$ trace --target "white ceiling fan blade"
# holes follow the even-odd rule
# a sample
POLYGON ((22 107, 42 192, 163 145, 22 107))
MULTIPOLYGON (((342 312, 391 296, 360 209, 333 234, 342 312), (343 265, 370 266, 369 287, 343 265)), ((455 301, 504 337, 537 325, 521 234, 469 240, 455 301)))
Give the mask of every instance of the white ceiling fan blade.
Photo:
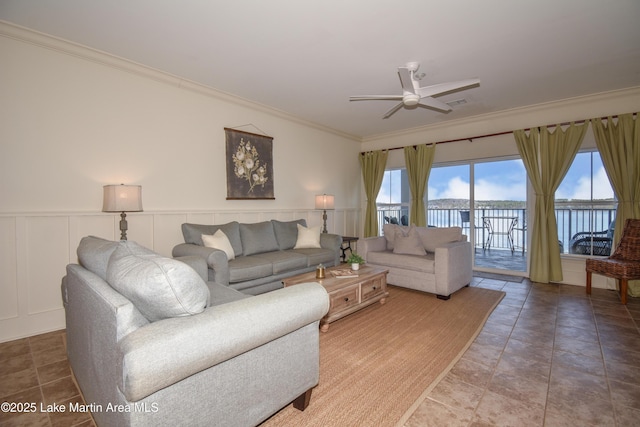
POLYGON ((395 106, 390 110, 383 116, 383 119, 387 119, 405 105, 401 102, 395 106))
POLYGON ((374 100, 401 100, 404 98, 400 95, 365 95, 361 96, 352 96, 350 97, 350 101, 374 100))
POLYGON ((419 89, 419 93, 421 97, 427 97, 439 95, 444 93, 451 92, 459 90, 470 87, 470 86, 479 85, 480 81, 479 79, 468 79, 459 81, 444 83, 423 87, 419 89))
POLYGON ((408 68, 402 67, 398 67, 398 74, 399 74, 403 90, 403 91, 415 94, 415 89, 413 84, 413 80, 410 72, 408 68))
POLYGON ((443 102, 430 97, 426 97, 421 99, 419 104, 417 105, 419 106, 436 109, 442 111, 447 112, 452 110, 451 106, 443 102))

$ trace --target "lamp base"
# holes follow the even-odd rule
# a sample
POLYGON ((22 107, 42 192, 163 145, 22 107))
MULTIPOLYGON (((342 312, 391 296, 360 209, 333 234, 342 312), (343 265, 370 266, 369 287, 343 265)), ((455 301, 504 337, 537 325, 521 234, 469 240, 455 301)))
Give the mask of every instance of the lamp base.
POLYGON ((121 235, 120 239, 123 240, 127 240, 126 232, 127 232, 128 227, 126 219, 126 213, 122 211, 121 215, 121 219, 119 224, 120 232, 121 230, 121 235))
POLYGON ((327 214, 325 209, 323 212, 323 226, 322 233, 328 233, 327 228, 327 214))

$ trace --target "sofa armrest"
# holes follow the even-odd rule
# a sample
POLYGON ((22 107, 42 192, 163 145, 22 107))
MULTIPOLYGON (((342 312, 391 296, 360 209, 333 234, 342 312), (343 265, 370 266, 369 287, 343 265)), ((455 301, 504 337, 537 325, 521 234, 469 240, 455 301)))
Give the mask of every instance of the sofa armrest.
POLYGON ((196 271, 205 282, 209 281, 208 280, 208 266, 206 260, 198 256, 182 256, 174 258, 188 265, 196 271))
POLYGON ((435 261, 436 293, 439 295, 449 295, 457 289, 449 290, 449 284, 461 283, 468 284, 472 281, 472 247, 470 242, 462 241, 456 241, 442 244, 435 249, 435 261))
POLYGON ((342 243, 342 238, 340 235, 328 233, 320 233, 320 244, 322 248, 329 249, 335 253, 334 259, 334 265, 338 265, 339 263, 340 250, 342 243))
POLYGON ((376 236, 360 239, 358 242, 358 252, 366 262, 369 251, 370 252, 377 252, 386 250, 386 238, 383 236, 376 236))
POLYGON ((224 251, 194 244, 183 243, 175 246, 172 251, 172 256, 176 258, 188 256, 196 256, 204 259, 212 274, 205 280, 212 281, 225 285, 228 285, 230 280, 230 273, 227 256, 224 251))
POLYGON ((319 283, 305 283, 209 308, 197 315, 167 319, 150 324, 129 334, 118 343, 118 386, 128 401, 134 402, 192 375, 237 356, 320 320, 329 310, 329 299, 326 290, 319 283))

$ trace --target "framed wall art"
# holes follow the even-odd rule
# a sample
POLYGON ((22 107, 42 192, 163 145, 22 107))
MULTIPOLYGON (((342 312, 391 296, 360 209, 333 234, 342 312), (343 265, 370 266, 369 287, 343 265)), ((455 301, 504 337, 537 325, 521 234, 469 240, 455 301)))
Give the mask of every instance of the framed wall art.
POLYGON ((274 199, 273 158, 273 137, 251 133, 228 128, 225 128, 226 146, 227 192, 227 200, 258 199, 274 199))

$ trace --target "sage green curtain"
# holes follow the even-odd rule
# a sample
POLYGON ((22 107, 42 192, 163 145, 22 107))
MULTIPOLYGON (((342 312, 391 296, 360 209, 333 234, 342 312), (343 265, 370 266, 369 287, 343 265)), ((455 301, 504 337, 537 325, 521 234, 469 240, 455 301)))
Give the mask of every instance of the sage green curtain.
MULTIPOLYGON (((614 190, 618 203, 614 233, 614 248, 619 242, 626 219, 631 218, 640 218, 640 126, 632 114, 625 114, 618 117, 617 123, 609 116, 604 124, 601 119, 592 119, 591 122, 595 137, 597 146, 610 182, 614 190)), ((640 281, 636 280, 629 282, 628 294, 634 297, 640 296, 640 281)))
POLYGON ((549 132, 546 126, 539 129, 532 129, 528 137, 523 129, 514 131, 514 136, 529 178, 534 188, 536 199, 533 220, 533 229, 530 253, 531 265, 530 277, 532 281, 545 283, 562 281, 563 277, 558 240, 557 225, 555 217, 555 191, 562 181, 575 157, 582 142, 587 128, 587 124, 577 126, 572 122, 564 132, 558 124, 553 133, 549 132))
POLYGON ((367 200, 364 227, 364 237, 378 236, 377 206, 376 203, 377 196, 381 186, 384 175, 388 154, 388 150, 380 150, 372 152, 360 153, 359 159, 361 166, 367 200))
POLYGON ((424 202, 424 198, 429 175, 433 162, 435 151, 435 144, 430 146, 420 145, 415 147, 411 146, 404 147, 404 151, 405 161, 411 195, 411 201, 409 215, 409 223, 418 226, 426 226, 426 216, 424 202))

